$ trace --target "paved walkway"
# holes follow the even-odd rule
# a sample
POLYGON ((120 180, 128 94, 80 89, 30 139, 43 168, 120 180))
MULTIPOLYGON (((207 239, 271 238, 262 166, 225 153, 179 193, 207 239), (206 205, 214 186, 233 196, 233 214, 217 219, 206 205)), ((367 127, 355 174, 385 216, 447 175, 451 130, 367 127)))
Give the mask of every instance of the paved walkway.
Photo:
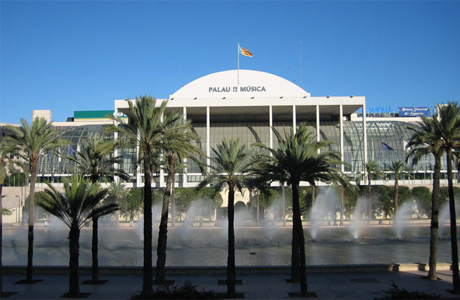
MULTIPOLYGON (((433 281, 420 279, 428 273, 424 271, 404 271, 400 272, 339 273, 317 273, 307 274, 307 279, 310 291, 316 293, 318 299, 371 299, 378 298, 383 296, 382 290, 390 290, 393 279, 400 289, 404 288, 409 291, 422 291, 429 294, 433 293, 441 294, 442 298, 459 299, 459 295, 454 295, 448 292, 452 287, 452 280, 451 271, 439 271, 438 275, 441 280, 433 281)), ((4 274, 3 279, 3 292, 18 292, 5 299, 60 299, 68 290, 68 276, 61 274, 36 274, 34 279, 43 279, 34 285, 14 284, 25 278, 25 274, 4 274)), ((296 283, 287 283, 288 274, 244 274, 236 276, 238 280, 242 280, 242 285, 236 285, 236 293, 244 293, 244 299, 289 299, 289 293, 299 292, 300 286, 296 283)), ((81 293, 91 293, 87 299, 128 299, 133 295, 141 290, 142 284, 142 275, 111 275, 101 274, 100 279, 109 281, 103 285, 81 285, 81 293)), ((189 280, 199 290, 212 290, 218 293, 226 293, 226 285, 218 285, 218 280, 225 279, 225 275, 173 275, 166 278, 174 281, 176 286, 180 286, 189 280)), ((80 275, 81 282, 90 279, 90 275, 80 275)))

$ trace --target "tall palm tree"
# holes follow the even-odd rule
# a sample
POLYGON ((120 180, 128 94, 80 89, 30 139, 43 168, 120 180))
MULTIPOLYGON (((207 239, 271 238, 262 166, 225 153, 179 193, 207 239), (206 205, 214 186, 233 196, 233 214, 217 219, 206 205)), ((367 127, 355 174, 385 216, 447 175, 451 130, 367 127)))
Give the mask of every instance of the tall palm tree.
POLYGON ((185 158, 196 160, 193 155, 201 152, 198 148, 191 144, 192 141, 198 139, 198 136, 191 131, 191 121, 184 118, 183 114, 179 113, 174 113, 164 116, 163 122, 167 124, 164 131, 161 136, 161 147, 164 157, 164 166, 167 176, 166 187, 164 191, 162 210, 159 229, 157 252, 156 277, 156 283, 161 284, 166 282, 165 273, 167 238, 167 232, 169 212, 169 208, 171 196, 174 192, 174 186, 176 171, 184 169, 185 158))
POLYGON ((126 125, 123 119, 117 116, 107 116, 120 125, 111 125, 106 128, 106 133, 118 133, 118 141, 123 146, 139 147, 139 156, 138 163, 143 163, 144 181, 144 233, 144 251, 143 274, 143 281, 142 294, 153 292, 152 252, 152 170, 156 156, 160 147, 161 140, 161 136, 169 123, 175 121, 168 118, 166 122, 162 122, 162 118, 165 112, 167 105, 166 101, 162 102, 159 106, 156 106, 156 99, 149 96, 141 96, 140 98, 136 97, 134 103, 128 100, 129 111, 128 114, 129 120, 126 125))
MULTIPOLYGON (((90 178, 91 182, 94 183, 102 179, 112 180, 113 176, 118 176, 125 180, 129 180, 129 175, 123 170, 116 167, 116 165, 122 162, 121 157, 113 157, 112 155, 115 144, 114 142, 103 138, 90 138, 86 140, 82 140, 80 147, 81 150, 77 152, 75 156, 66 156, 66 158, 74 162, 76 171, 90 178)), ((91 284, 99 284, 98 251, 98 216, 94 216, 92 220, 92 277, 91 284)))
POLYGON ((418 122, 418 126, 412 126, 408 129, 413 133, 406 147, 409 151, 406 156, 406 161, 412 159, 412 165, 416 165, 421 158, 429 155, 433 155, 435 161, 433 178, 432 201, 431 215, 430 234, 429 272, 427 277, 431 280, 437 280, 437 274, 436 270, 437 262, 437 248, 439 224, 439 212, 440 200, 439 196, 441 169, 441 160, 443 153, 441 137, 439 132, 436 128, 439 121, 439 115, 435 114, 431 117, 426 117, 422 116, 422 121, 418 122))
POLYGON ((291 256, 291 280, 296 282, 300 281, 301 294, 305 296, 308 292, 308 287, 306 279, 305 260, 305 244, 301 216, 299 198, 299 191, 300 181, 305 181, 309 183, 313 186, 319 181, 332 182, 344 182, 339 169, 332 167, 342 164, 339 153, 325 150, 330 143, 326 141, 316 141, 316 137, 312 133, 308 131, 306 124, 301 123, 296 133, 292 129, 288 132, 285 128, 283 135, 273 128, 275 134, 279 143, 279 149, 272 149, 262 144, 256 144, 262 148, 268 150, 269 154, 263 155, 262 160, 258 166, 266 180, 273 181, 282 179, 286 179, 292 184, 293 218, 292 253, 291 256))
POLYGON ((10 156, 14 154, 12 151, 15 149, 6 143, 2 141, 0 144, 0 298, 3 292, 2 269, 2 234, 3 214, 8 215, 9 210, 3 209, 2 203, 3 199, 2 193, 4 181, 8 174, 8 168, 11 168, 13 163, 10 156))
POLYGON ((213 156, 211 158, 210 173, 206 175, 202 182, 201 181, 198 188, 202 188, 209 184, 218 190, 226 186, 228 187, 228 249, 227 272, 227 297, 234 298, 235 294, 236 271, 235 266, 235 247, 234 224, 234 208, 235 190, 242 192, 243 187, 250 177, 249 173, 252 164, 251 153, 246 145, 241 143, 239 139, 232 138, 228 141, 224 139, 221 143, 216 145, 216 148, 212 147, 213 156))
POLYGON ((451 241, 452 268, 453 280, 453 287, 454 293, 459 294, 460 292, 460 279, 458 261, 457 231, 456 220, 455 201, 453 187, 453 174, 452 170, 453 152, 455 150, 460 149, 460 108, 456 102, 449 102, 447 105, 439 107, 439 113, 440 121, 436 123, 437 127, 436 127, 440 134, 442 143, 442 150, 446 153, 449 197, 450 219, 451 241))
POLYGON ((57 151, 58 147, 68 145, 66 141, 59 139, 59 132, 55 131, 51 122, 47 122, 45 118, 35 118, 30 126, 25 119, 21 119, 21 127, 6 126, 12 133, 5 138, 15 145, 19 155, 27 165, 25 172, 30 172, 30 184, 28 222, 28 252, 27 269, 26 282, 33 283, 33 253, 34 231, 34 202, 35 186, 37 174, 37 166, 40 157, 51 153, 59 155, 57 151))
POLYGON ((60 192, 54 187, 48 184, 48 189, 37 194, 40 201, 36 204, 62 221, 70 229, 69 234, 69 253, 70 257, 69 264, 69 290, 68 297, 80 297, 79 278, 79 247, 80 229, 87 221, 96 216, 99 217, 112 213, 118 209, 118 204, 110 204, 98 206, 99 202, 107 195, 107 189, 100 189, 99 184, 91 183, 81 176, 73 175, 70 180, 64 182, 64 192, 60 192))
POLYGON ((383 178, 384 174, 377 162, 373 160, 372 160, 365 164, 364 165, 365 173, 368 183, 368 223, 369 225, 372 218, 372 188, 371 181, 379 178, 383 178))

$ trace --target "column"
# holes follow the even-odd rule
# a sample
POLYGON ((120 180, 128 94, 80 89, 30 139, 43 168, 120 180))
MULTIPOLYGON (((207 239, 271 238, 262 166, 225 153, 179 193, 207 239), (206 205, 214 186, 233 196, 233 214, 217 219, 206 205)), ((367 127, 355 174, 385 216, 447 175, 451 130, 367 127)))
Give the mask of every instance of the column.
POLYGON ((293 131, 295 135, 296 132, 296 107, 297 106, 293 105, 293 131))
MULTIPOLYGON (((210 154, 210 115, 210 108, 208 105, 206 108, 206 134, 207 146, 206 148, 207 162, 206 162, 208 166, 210 165, 210 158, 209 160, 210 154)), ((208 169, 209 172, 209 167, 208 169)))
POLYGON ((273 107, 271 104, 269 107, 269 128, 270 126, 269 133, 269 146, 272 150, 273 148, 273 128, 273 107))
MULTIPOLYGON (((182 174, 182 181, 183 185, 181 186, 186 187, 187 185, 187 168, 185 168, 182 174)), ((187 120, 187 108, 185 107, 183 107, 183 112, 184 120, 187 120)), ((185 157, 184 162, 187 163, 187 158, 186 159, 185 157)))
MULTIPOLYGON (((341 103, 339 107, 340 115, 339 114, 340 122, 340 148, 341 160, 344 161, 344 139, 343 120, 343 106, 341 103)), ((341 171, 344 172, 344 166, 345 165, 341 164, 341 171)))

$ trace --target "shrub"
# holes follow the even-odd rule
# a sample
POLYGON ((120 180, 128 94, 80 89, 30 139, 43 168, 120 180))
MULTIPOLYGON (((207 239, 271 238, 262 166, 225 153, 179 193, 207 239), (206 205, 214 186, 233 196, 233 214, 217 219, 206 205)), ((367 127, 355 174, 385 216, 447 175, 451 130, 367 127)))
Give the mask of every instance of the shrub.
POLYGON ((185 285, 180 287, 170 287, 166 285, 156 290, 151 293, 143 293, 137 294, 131 297, 131 300, 140 299, 218 299, 217 294, 212 291, 198 291, 195 286, 189 286, 185 285))
POLYGON ((386 295, 381 299, 438 299, 442 296, 438 294, 426 294, 425 292, 413 291, 410 292, 403 288, 404 289, 399 289, 399 288, 393 280, 392 281, 392 289, 391 287, 388 291, 384 291, 382 292, 386 295))

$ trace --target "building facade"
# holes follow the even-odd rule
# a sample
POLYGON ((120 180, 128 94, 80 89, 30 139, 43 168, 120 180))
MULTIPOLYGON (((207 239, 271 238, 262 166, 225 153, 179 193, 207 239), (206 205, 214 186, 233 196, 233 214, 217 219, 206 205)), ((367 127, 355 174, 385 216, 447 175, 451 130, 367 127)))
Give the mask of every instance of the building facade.
MULTIPOLYGON (((191 121, 194 131, 199 137, 195 144, 209 157, 213 156, 212 149, 225 138, 238 137, 244 144, 262 143, 270 147, 277 147, 277 141, 271 127, 279 131, 295 129, 304 121, 317 139, 331 141, 329 149, 339 152, 347 165, 342 166, 344 172, 354 177, 363 172, 365 162, 375 160, 384 169, 394 161, 404 161, 407 153, 406 146, 411 134, 409 128, 416 125, 417 117, 403 118, 393 114, 391 118, 373 113, 367 113, 365 96, 319 97, 312 97, 310 93, 291 82, 275 75, 263 72, 248 70, 231 70, 211 74, 197 79, 187 84, 166 99, 158 99, 158 104, 163 101, 168 101, 167 112, 180 111, 191 121)), ((127 100, 115 100, 114 110, 98 111, 79 111, 65 122, 54 122, 56 128, 63 131, 62 137, 71 141, 71 145, 60 150, 63 155, 71 155, 78 151, 80 142, 90 137, 102 136, 103 126, 111 121, 103 116, 112 113, 126 117, 129 113, 127 100)), ((48 155, 41 158, 38 170, 40 179, 59 183, 62 177, 68 177, 72 172, 72 162, 53 155, 48 155)), ((122 168, 133 176, 127 184, 134 186, 143 186, 142 172, 136 172, 137 148, 123 148, 117 154, 123 157, 122 168)), ((402 184, 430 184, 434 162, 431 157, 425 157, 416 165, 412 167, 414 179, 402 184)), ((195 186, 203 177, 198 167, 191 163, 186 173, 177 175, 177 185, 187 187, 195 186)), ((165 175, 161 172, 153 175, 156 187, 165 187, 165 175)), ((447 169, 443 160, 443 173, 447 169)), ((204 161, 209 163, 209 158, 202 157, 204 161)))

